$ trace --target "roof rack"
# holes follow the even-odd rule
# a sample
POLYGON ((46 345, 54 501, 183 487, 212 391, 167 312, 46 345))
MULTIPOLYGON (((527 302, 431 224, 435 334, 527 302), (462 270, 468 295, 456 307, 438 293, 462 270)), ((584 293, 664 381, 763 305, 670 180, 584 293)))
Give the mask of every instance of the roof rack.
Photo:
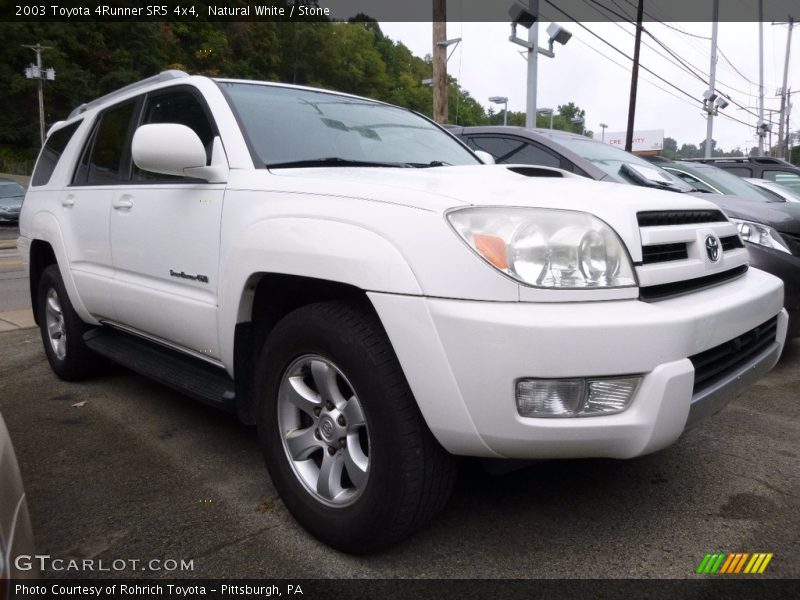
POLYGON ((767 165, 793 166, 792 164, 782 159, 774 157, 759 156, 757 157, 723 157, 701 158, 690 158, 684 160, 709 163, 737 163, 744 164, 767 165))
POLYGON ((80 105, 71 112, 68 118, 76 116, 94 107, 105 103, 114 98, 128 93, 140 88, 157 83, 174 79, 189 77, 189 74, 183 71, 173 69, 164 71, 151 77, 133 83, 86 103, 80 105))

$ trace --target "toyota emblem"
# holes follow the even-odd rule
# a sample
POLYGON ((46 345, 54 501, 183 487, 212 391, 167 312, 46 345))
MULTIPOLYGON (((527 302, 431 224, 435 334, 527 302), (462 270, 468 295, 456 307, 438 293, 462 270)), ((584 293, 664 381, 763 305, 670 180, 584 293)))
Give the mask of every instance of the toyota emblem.
POLYGON ((721 252, 719 240, 715 236, 710 235, 706 237, 705 244, 706 250, 709 260, 713 263, 717 262, 720 258, 721 252))

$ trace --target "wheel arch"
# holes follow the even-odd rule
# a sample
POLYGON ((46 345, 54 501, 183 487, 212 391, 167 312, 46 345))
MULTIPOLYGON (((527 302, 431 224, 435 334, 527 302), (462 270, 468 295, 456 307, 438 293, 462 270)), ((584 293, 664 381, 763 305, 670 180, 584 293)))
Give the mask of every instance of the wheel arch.
POLYGON ((269 334, 278 322, 288 314, 306 305, 337 300, 348 300, 374 310, 365 290, 349 284, 310 277, 278 273, 260 272, 251 275, 246 284, 239 308, 240 320, 235 327, 233 360, 235 377, 238 416, 246 423, 254 424, 254 399, 252 393, 252 378, 258 353, 269 334))
POLYGON ((47 267, 53 264, 58 264, 55 253, 49 242, 39 239, 35 239, 31 242, 29 256, 29 288, 33 315, 35 323, 39 325, 38 303, 37 299, 39 282, 44 271, 47 267))

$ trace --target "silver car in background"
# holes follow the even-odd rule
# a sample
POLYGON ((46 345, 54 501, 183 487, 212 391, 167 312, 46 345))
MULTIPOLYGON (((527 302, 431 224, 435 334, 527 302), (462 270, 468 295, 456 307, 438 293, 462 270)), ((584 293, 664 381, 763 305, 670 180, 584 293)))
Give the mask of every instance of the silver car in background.
POLYGON ((18 223, 22 205, 26 191, 24 187, 15 181, 8 179, 0 178, 0 223, 18 223))
POLYGON ((800 190, 795 191, 788 187, 770 180, 755 178, 743 178, 748 182, 772 194, 778 198, 786 202, 800 202, 800 190))
POLYGON ((14 564, 14 557, 21 555, 33 555, 33 536, 26 498, 16 458, 5 423, 0 414, 0 598, 11 598, 10 590, 2 588, 9 585, 12 578, 27 578, 32 577, 33 571, 18 571, 14 564))

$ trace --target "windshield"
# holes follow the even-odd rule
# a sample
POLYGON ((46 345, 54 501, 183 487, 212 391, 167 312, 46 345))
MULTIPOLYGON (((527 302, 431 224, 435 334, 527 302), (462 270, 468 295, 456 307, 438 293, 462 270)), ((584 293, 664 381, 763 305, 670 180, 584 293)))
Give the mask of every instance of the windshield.
POLYGON ((751 200, 774 202, 775 198, 736 175, 719 168, 708 165, 687 165, 683 163, 675 163, 674 169, 683 171, 697 178, 725 194, 732 195, 751 200))
POLYGON ((693 191, 693 187, 653 164, 635 155, 608 144, 587 138, 545 133, 555 141, 592 163, 619 181, 632 184, 640 184, 636 177, 632 175, 631 170, 623 168, 626 164, 640 169, 631 169, 642 174, 649 173, 658 173, 655 183, 662 179, 683 192, 693 191))
POLYGON ((10 182, 8 183, 0 183, 0 198, 6 198, 24 196, 25 194, 25 189, 17 183, 10 182))
POLYGON ((429 121, 407 110, 364 99, 348 97, 324 92, 257 84, 234 82, 219 82, 238 116, 257 160, 266 167, 343 166, 413 166, 474 165, 481 164, 477 158, 456 140, 429 121))

